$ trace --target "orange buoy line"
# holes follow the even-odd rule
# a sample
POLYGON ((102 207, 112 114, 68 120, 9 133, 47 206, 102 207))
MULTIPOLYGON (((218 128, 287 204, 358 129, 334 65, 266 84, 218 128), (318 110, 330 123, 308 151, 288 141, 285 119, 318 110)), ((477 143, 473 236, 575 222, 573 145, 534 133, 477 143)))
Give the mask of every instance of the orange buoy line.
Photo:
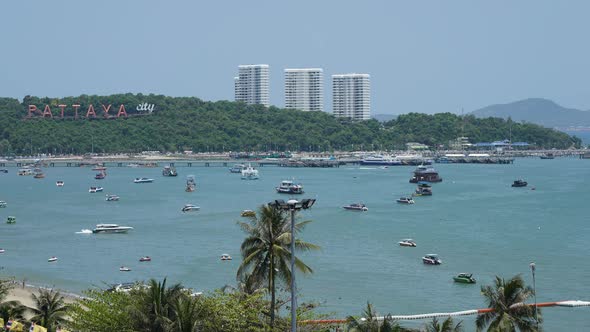
MULTIPOLYGON (((481 314, 492 312, 493 308, 487 308, 483 309, 474 309, 454 312, 442 313, 432 313, 412 315, 402 315, 388 316, 395 320, 410 320, 427 319, 437 317, 445 317, 481 314)), ((573 307, 590 306, 590 301, 568 300, 569 301, 547 302, 537 303, 536 307, 551 307, 555 306, 568 307, 573 307)), ((317 325, 343 324, 348 321, 345 319, 325 319, 321 320, 305 320, 300 322, 300 324, 317 325)), ((534 306, 536 304, 526 304, 522 303, 515 306, 523 305, 534 306)), ((382 320, 386 317, 376 317, 377 320, 382 320)))

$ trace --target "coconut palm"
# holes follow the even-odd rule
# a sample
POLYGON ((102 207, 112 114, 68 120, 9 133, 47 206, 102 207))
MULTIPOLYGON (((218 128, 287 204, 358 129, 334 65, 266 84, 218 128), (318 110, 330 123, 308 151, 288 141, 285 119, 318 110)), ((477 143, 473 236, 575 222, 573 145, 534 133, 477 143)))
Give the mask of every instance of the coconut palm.
POLYGON ((446 318, 443 322, 439 322, 435 316, 433 320, 425 325, 425 332, 463 332, 462 321, 455 325, 452 317, 446 318))
MULTIPOLYGON (((277 278, 287 284, 291 281, 290 261, 291 257, 290 246, 291 241, 290 220, 287 215, 280 210, 269 205, 262 205, 257 214, 248 218, 249 222, 239 222, 240 227, 247 235, 241 246, 243 260, 237 272, 237 279, 245 282, 249 288, 255 289, 265 283, 271 296, 270 307, 270 328, 274 327, 276 304, 276 282, 277 278)), ((304 251, 320 249, 316 245, 296 239, 295 246, 296 250, 304 251)), ((295 256, 295 265, 297 269, 305 274, 313 272, 311 268, 295 256)), ((305 221, 295 224, 295 233, 300 232, 309 221, 305 221)))
MULTIPOLYGON (((535 307, 525 304, 526 300, 535 294, 531 286, 526 286, 521 276, 517 275, 508 280, 496 276, 495 282, 493 286, 482 286, 481 291, 487 302, 488 308, 493 309, 477 317, 476 322, 477 331, 482 331, 487 327, 488 332, 505 331, 535 332, 541 330, 537 326, 535 318, 535 307)), ((539 310, 538 315, 538 321, 542 322, 539 310)))
POLYGON ((361 318, 357 318, 352 316, 347 317, 348 332, 410 332, 415 330, 403 328, 400 324, 389 315, 385 316, 380 320, 372 304, 368 302, 361 318))
POLYGON ((5 323, 11 318, 16 319, 22 319, 27 307, 23 305, 18 301, 5 301, 10 291, 13 286, 11 280, 0 280, 0 319, 1 317, 5 323))
POLYGON ((136 330, 148 332, 166 332, 168 327, 175 320, 175 314, 173 308, 173 303, 182 293, 182 284, 176 284, 167 288, 166 283, 167 281, 165 277, 161 283, 152 278, 146 286, 138 289, 132 290, 131 295, 134 299, 132 307, 129 310, 131 317, 133 318, 136 330))
POLYGON ((200 330, 201 322, 199 316, 200 311, 198 299, 189 296, 183 293, 172 301, 172 309, 174 313, 174 317, 169 327, 169 332, 196 332, 200 330))
POLYGON ((65 302, 64 298, 59 291, 52 289, 47 290, 45 289, 40 289, 38 294, 32 294, 31 296, 34 302, 34 307, 30 309, 33 311, 34 315, 31 319, 31 321, 36 322, 40 325, 46 328, 48 332, 53 332, 55 326, 65 321, 66 313, 69 307, 65 302))

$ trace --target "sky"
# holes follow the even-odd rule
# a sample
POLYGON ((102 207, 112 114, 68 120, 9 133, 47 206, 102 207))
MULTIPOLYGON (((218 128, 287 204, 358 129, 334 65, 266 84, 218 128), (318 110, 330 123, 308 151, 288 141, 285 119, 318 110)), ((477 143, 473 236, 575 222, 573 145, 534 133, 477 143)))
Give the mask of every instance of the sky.
POLYGON ((481 1, 466 0, 424 1, 373 0, 369 1, 327 0, 267 1, 201 1, 103 0, 99 1, 59 0, 22 0, 0 2, 0 96, 22 99, 25 95, 60 97, 84 94, 149 93, 177 96, 193 96, 212 101, 234 99, 233 80, 240 64, 270 64, 270 104, 284 107, 284 68, 320 67, 324 69, 324 110, 331 111, 331 74, 366 73, 371 75, 371 114, 467 112, 490 105, 534 97, 548 98, 567 108, 590 109, 590 45, 588 41, 590 1, 509 0, 481 1))

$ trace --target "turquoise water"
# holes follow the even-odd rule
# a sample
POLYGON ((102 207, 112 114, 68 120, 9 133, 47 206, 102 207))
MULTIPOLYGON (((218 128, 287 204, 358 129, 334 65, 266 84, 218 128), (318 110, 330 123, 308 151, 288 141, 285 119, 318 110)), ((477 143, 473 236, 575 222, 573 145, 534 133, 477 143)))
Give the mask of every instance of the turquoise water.
MULTIPOLYGON (((235 273, 240 261, 239 245, 245 236, 236 224, 242 211, 284 196, 275 193, 274 188, 281 180, 294 178, 304 184, 305 194, 301 197, 318 198, 314 208, 298 214, 299 218, 315 220, 304 230, 303 238, 322 247, 321 252, 306 254, 303 259, 315 270, 309 277, 297 276, 302 301, 314 299, 323 303, 323 309, 340 317, 361 312, 367 301, 374 303, 380 313, 405 314, 453 311, 486 307, 478 289, 491 282, 496 274, 507 278, 519 273, 532 285, 530 262, 536 262, 536 283, 539 302, 577 299, 590 300, 590 286, 586 281, 590 271, 587 206, 590 198, 590 161, 571 158, 548 160, 523 158, 510 165, 435 164, 444 182, 433 185, 433 197, 418 197, 414 205, 395 204, 395 199, 412 192, 416 185, 408 183, 413 167, 368 168, 344 167, 333 169, 260 167, 260 181, 246 181, 224 168, 180 168, 177 178, 161 177, 161 168, 109 168, 106 180, 93 180, 95 172, 87 168, 45 168, 46 179, 16 176, 16 168, 0 176, 0 200, 8 201, 8 207, 0 210, 0 221, 11 215, 18 217, 15 225, 0 224, 0 247, 7 250, 0 257, 1 274, 27 278, 29 282, 79 291, 97 285, 165 277, 205 292, 235 282, 235 273), (135 227, 129 234, 75 234, 82 229, 92 229, 96 223, 116 223, 135 227), (479 280, 477 285, 454 284, 451 277, 459 272, 471 272, 479 280), (424 266, 420 258, 427 253, 438 253, 443 261, 442 266, 424 266), (190 173, 196 176, 198 188, 193 194, 184 192, 185 179, 190 173), (340 206, 360 201, 368 206, 369 212, 344 211, 340 206), (401 238, 413 238, 419 245, 415 248, 400 248, 397 243, 401 238), (191 202, 202 208, 197 213, 181 213, 181 207, 191 202), (519 177, 529 181, 529 188, 511 188, 510 184, 519 177), (132 179, 142 176, 156 178, 152 184, 134 184, 132 179), (93 185, 104 186, 104 193, 90 194, 87 189, 93 185), (106 193, 119 194, 120 202, 105 202, 106 193), (145 255, 152 256, 152 263, 139 263, 138 258, 145 255), (219 261, 222 252, 234 257, 233 261, 219 261), (129 266, 133 272, 118 272, 121 265, 129 266), (47 263, 49 256, 60 257, 57 263, 47 263), (65 187, 56 188, 55 180, 64 180, 65 187)), ((590 308, 550 308, 544 310, 546 331, 584 331, 590 324, 590 308)), ((473 319, 465 317, 470 330, 473 319)))

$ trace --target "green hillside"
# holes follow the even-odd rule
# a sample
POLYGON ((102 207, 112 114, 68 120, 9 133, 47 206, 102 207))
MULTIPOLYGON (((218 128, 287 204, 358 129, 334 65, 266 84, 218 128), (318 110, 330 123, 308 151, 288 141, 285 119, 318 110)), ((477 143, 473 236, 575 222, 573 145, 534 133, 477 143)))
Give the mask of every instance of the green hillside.
POLYGON ((314 151, 373 149, 404 149, 407 142, 418 142, 433 146, 444 145, 459 136, 468 136, 473 142, 498 140, 508 138, 510 132, 513 141, 526 141, 542 148, 564 148, 580 144, 580 140, 563 133, 531 124, 513 123, 497 118, 478 119, 473 116, 462 117, 448 113, 431 115, 412 113, 400 116, 394 120, 383 123, 373 120, 359 122, 337 119, 330 114, 322 112, 304 112, 273 107, 251 106, 230 101, 207 102, 191 97, 168 97, 160 95, 123 94, 106 96, 83 96, 57 99, 26 96, 22 103, 13 98, 0 98, 0 154, 74 153, 78 154, 93 151, 97 153, 137 152, 148 150, 171 152, 190 150, 197 152, 218 151, 265 151, 269 150, 314 151), (53 118, 44 118, 39 114, 32 118, 27 118, 28 105, 35 105, 42 112, 46 104, 50 105, 53 118), (153 113, 135 117, 137 105, 144 103, 154 104, 153 113), (120 104, 124 105, 129 117, 115 118, 120 104), (96 119, 84 118, 91 103, 97 114, 96 119), (104 119, 102 104, 112 106, 108 114, 112 119, 104 119), (73 104, 80 104, 78 120, 73 118, 73 104), (64 118, 60 117, 59 103, 67 105, 64 118))

